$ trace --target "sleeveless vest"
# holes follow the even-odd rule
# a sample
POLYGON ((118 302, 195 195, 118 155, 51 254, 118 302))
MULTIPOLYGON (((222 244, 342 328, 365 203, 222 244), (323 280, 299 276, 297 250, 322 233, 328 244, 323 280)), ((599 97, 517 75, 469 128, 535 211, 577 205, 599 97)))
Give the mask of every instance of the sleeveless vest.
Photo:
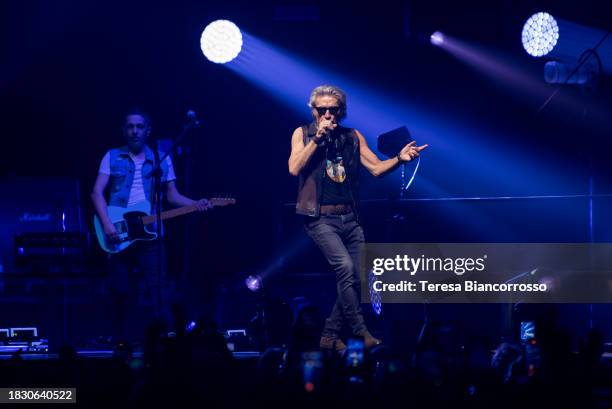
MULTIPOLYGON (((306 165, 299 174, 298 193, 296 204, 296 213, 302 215, 313 217, 319 217, 320 213, 320 206, 322 191, 322 181, 325 170, 326 154, 327 147, 318 147, 306 165)), ((359 220, 359 179, 358 181, 360 157, 359 148, 359 139, 353 129, 339 126, 336 130, 336 136, 339 140, 342 147, 342 155, 344 159, 346 175, 350 188, 353 210, 359 220)), ((304 145, 308 144, 314 137, 316 133, 316 127, 314 123, 309 124, 311 125, 302 126, 304 145)))
MULTIPOLYGON (((129 196, 133 181, 135 169, 135 165, 131 157, 127 146, 124 146, 110 150, 110 165, 109 192, 109 205, 123 207, 127 207, 129 196)), ((151 195, 153 184, 153 180, 151 173, 154 166, 155 160, 154 152, 147 146, 145 146, 145 161, 142 166, 142 178, 145 197, 152 204, 152 199, 151 195)), ((167 177, 168 169, 166 161, 164 161, 161 166, 164 177, 167 177)))

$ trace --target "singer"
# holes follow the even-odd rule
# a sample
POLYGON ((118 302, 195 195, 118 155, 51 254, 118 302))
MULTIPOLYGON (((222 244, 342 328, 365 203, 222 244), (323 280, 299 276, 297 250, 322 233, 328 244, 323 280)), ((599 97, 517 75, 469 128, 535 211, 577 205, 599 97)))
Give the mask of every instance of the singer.
MULTIPOLYGON (((156 158, 162 158, 164 153, 156 152, 146 144, 151 132, 149 116, 141 110, 134 109, 127 112, 124 117, 123 132, 127 145, 109 150, 102 159, 91 196, 96 211, 101 221, 107 238, 112 241, 118 240, 118 232, 110 220, 107 211, 107 206, 132 207, 144 203, 152 212, 153 180, 151 174, 156 158), (108 187, 108 201, 104 194, 108 187)), ((122 340, 137 341, 144 333, 144 327, 156 307, 155 303, 157 286, 163 289, 162 293, 167 297, 164 271, 158 278, 157 269, 158 251, 155 241, 142 241, 133 244, 121 253, 113 254, 109 259, 109 268, 110 310, 114 316, 111 320, 113 335, 122 340)), ((184 196, 177 190, 175 182, 176 178, 169 155, 162 164, 162 188, 169 204, 176 207, 197 204, 199 210, 203 211, 212 207, 206 199, 196 201, 184 196)), ((165 319, 170 319, 168 310, 160 312, 165 319)), ((162 303, 167 308, 167 302, 162 303)), ((192 120, 188 113, 188 120, 192 120)))
POLYGON ((320 348, 341 352, 347 348, 341 337, 346 328, 351 336, 363 337, 367 349, 382 342, 370 333, 365 324, 360 304, 359 257, 359 247, 365 240, 359 217, 359 203, 358 180, 360 163, 373 175, 380 176, 397 167, 400 163, 410 161, 419 155, 428 145, 416 146, 416 142, 408 143, 393 159, 381 160, 370 150, 364 137, 358 130, 340 126, 340 122, 346 115, 346 95, 339 87, 327 85, 315 87, 310 96, 309 103, 313 119, 311 124, 296 128, 292 137, 292 145, 288 165, 290 174, 299 177, 299 183, 296 212, 305 218, 305 230, 320 249, 336 275, 337 299, 330 316, 326 321, 320 341, 320 348))

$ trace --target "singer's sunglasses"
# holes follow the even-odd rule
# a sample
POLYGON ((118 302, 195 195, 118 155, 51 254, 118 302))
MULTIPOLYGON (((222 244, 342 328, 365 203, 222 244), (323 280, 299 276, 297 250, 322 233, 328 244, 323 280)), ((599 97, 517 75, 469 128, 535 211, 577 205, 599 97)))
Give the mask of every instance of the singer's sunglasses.
POLYGON ((317 110, 318 115, 322 116, 325 115, 328 109, 331 115, 336 115, 339 113, 340 109, 341 108, 337 106, 334 106, 330 107, 315 107, 316 112, 317 110))

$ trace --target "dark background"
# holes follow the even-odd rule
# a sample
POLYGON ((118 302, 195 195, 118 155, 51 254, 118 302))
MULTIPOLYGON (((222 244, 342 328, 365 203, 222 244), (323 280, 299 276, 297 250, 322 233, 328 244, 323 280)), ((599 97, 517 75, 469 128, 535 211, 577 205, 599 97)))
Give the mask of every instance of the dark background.
MULTIPOLYGON (((405 122, 417 141, 430 144, 408 197, 415 198, 520 197, 538 195, 612 194, 609 160, 610 136, 609 106, 610 88, 606 81, 597 90, 564 89, 560 94, 576 102, 573 110, 554 102, 541 114, 536 113, 544 98, 510 78, 493 80, 427 42, 435 29, 484 49, 543 84, 542 61, 529 57, 522 49, 519 33, 527 16, 544 9, 559 17, 608 30, 611 19, 604 2, 500 1, 489 2, 423 1, 334 2, 330 1, 225 1, 131 2, 58 0, 54 1, 4 1, 0 6, 0 135, 3 143, 0 178, 62 176, 79 180, 87 230, 93 211, 88 196, 105 150, 123 144, 121 128, 124 110, 137 105, 151 114, 155 138, 172 138, 180 131, 187 108, 197 111, 203 125, 186 139, 190 157, 174 157, 180 191, 195 198, 229 194, 239 199, 236 206, 174 222, 169 227, 172 274, 185 278, 193 310, 212 308, 219 285, 252 272, 266 271, 273 275, 327 271, 319 255, 306 240, 290 205, 295 198, 296 181, 287 171, 291 132, 309 119, 305 93, 302 105, 295 107, 222 66, 207 62, 199 47, 200 33, 210 21, 226 17, 257 38, 368 88, 427 113, 427 119, 417 125, 405 122), (301 21, 278 18, 297 6, 318 11, 317 19, 301 21), (431 125, 439 131, 417 133, 431 125), (186 187, 186 170, 192 182, 186 187)), ((364 173, 362 195, 365 202, 366 237, 371 241, 568 241, 609 240, 609 199, 578 198, 411 202, 400 204, 386 201, 395 195, 399 181, 397 173, 379 181, 364 173)), ((381 111, 389 108, 390 101, 375 99, 367 102, 381 111)), ((348 88, 348 104, 350 125, 351 94, 348 88)), ((366 135, 374 148, 376 135, 366 135)), ((15 200, 0 193, 5 204, 15 200)))

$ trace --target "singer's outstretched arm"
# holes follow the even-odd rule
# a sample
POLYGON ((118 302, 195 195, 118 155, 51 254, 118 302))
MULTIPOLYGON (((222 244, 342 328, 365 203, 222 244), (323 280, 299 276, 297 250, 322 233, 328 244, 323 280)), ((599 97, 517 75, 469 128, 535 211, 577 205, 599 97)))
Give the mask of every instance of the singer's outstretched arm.
POLYGON ((383 175, 396 167, 399 163, 409 161, 419 156, 419 152, 426 148, 429 145, 416 146, 416 142, 414 141, 406 145, 397 156, 386 160, 380 160, 374 152, 370 149, 364 136, 358 131, 358 130, 354 130, 359 139, 360 149, 360 159, 363 166, 372 174, 377 177, 383 175))

